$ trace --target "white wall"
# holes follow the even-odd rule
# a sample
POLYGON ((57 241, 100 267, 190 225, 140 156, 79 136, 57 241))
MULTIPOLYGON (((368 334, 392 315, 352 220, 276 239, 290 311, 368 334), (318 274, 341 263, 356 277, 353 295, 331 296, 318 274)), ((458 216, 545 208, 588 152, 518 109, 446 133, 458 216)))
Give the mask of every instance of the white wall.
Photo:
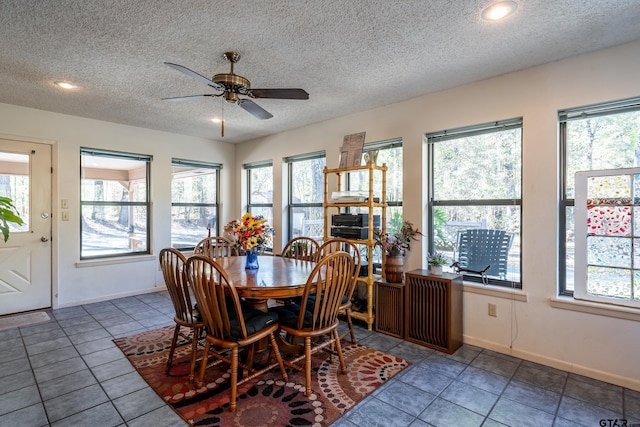
MULTIPOLYGON (((54 229, 53 238, 54 252, 53 307, 60 307, 140 293, 165 286, 159 267, 157 255, 162 248, 170 246, 171 162, 172 157, 185 159, 209 161, 223 164, 221 175, 221 217, 219 222, 223 224, 238 213, 231 208, 236 204, 233 190, 234 146, 230 144, 111 123, 4 104, 0 104, 0 134, 53 141, 53 164, 54 172, 53 195, 54 229), (80 147, 89 147, 149 155, 153 156, 151 167, 151 187, 152 255, 130 257, 103 262, 80 262, 79 233, 80 147), (69 199, 70 221, 59 221, 60 199, 69 199)), ((203 229, 203 238, 208 233, 203 229)))
MULTIPOLYGON (((274 160, 274 188, 285 188, 286 175, 280 165, 283 157, 326 149, 328 167, 338 167, 338 151, 344 135, 364 131, 369 142, 401 137, 404 149, 404 218, 425 227, 424 215, 426 203, 424 133, 516 117, 524 117, 523 154, 522 292, 518 294, 525 302, 483 293, 464 292, 464 338, 466 342, 640 390, 640 364, 637 359, 640 349, 640 323, 636 320, 627 320, 551 307, 550 299, 557 296, 558 158, 557 113, 559 109, 640 96, 640 41, 613 48, 459 87, 385 107, 316 124, 239 145, 236 150, 236 190, 241 189, 243 163, 268 159, 274 160), (487 302, 497 303, 498 318, 487 317, 487 302)), ((406 269, 423 268, 426 251, 424 238, 422 250, 411 250, 406 269)), ((280 195, 274 198, 274 224, 280 231, 284 202, 280 195)))

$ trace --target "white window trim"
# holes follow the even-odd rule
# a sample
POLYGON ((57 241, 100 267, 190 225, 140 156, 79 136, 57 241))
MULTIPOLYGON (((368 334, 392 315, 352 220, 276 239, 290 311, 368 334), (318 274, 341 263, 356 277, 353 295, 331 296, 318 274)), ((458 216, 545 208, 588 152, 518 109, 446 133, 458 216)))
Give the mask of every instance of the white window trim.
POLYGON ((598 302, 579 301, 569 297, 554 297, 550 299, 550 306, 553 308, 562 309, 585 313, 640 322, 640 312, 635 308, 620 306, 598 302))

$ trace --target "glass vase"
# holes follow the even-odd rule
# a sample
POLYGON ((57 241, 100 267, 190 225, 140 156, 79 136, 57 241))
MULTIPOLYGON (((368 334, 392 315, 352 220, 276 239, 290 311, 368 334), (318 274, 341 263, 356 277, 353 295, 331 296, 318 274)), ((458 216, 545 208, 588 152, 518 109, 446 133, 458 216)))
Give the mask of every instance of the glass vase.
POLYGON ((259 268, 258 257, 258 251, 256 248, 252 248, 246 252, 246 260, 245 269, 257 269, 259 268))

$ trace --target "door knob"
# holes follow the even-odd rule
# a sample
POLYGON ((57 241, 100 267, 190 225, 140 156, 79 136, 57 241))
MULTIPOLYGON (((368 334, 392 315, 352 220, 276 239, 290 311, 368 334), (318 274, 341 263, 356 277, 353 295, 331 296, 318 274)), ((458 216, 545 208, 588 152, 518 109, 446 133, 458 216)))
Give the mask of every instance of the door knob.
POLYGON ((49 238, 45 236, 42 236, 41 238, 41 242, 48 242, 49 240, 49 238))

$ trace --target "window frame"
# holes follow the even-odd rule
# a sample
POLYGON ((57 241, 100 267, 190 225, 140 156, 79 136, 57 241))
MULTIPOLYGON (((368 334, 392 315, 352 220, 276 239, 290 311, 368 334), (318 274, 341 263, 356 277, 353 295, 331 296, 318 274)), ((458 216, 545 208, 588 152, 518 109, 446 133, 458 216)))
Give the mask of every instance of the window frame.
POLYGON ((582 119, 590 117, 597 117, 640 111, 640 97, 636 97, 620 100, 558 110, 558 121, 559 163, 558 190, 559 194, 558 213, 558 296, 574 297, 574 291, 567 288, 567 239, 569 230, 567 230, 567 210, 573 209, 575 218, 575 193, 573 198, 568 196, 568 169, 567 165, 568 157, 567 125, 569 121, 582 119))
MULTIPOLYGON (((172 169, 175 166, 186 166, 201 169, 210 169, 214 171, 216 184, 215 195, 215 203, 196 203, 174 202, 173 195, 173 190, 171 193, 171 211, 175 207, 213 207, 215 212, 216 220, 215 230, 211 230, 212 235, 220 235, 220 189, 221 187, 220 180, 222 165, 223 164, 188 160, 184 159, 172 158, 171 165, 172 169)), ((192 246, 176 246, 173 241, 173 230, 171 233, 171 246, 183 251, 193 250, 195 248, 195 244, 192 246)), ((171 188, 173 184, 174 175, 172 170, 172 182, 171 188)))
MULTIPOLYGON (((518 206, 520 210, 519 215, 519 234, 521 239, 523 227, 522 220, 522 177, 523 161, 522 157, 523 135, 523 119, 519 117, 440 131, 425 134, 427 146, 427 190, 428 194, 427 217, 428 253, 434 253, 434 208, 441 206, 445 207, 458 206, 462 207, 469 206, 518 206), (472 199, 465 199, 435 200, 434 175, 434 148, 436 143, 440 143, 450 140, 493 133, 510 129, 520 129, 520 198, 472 199)), ((462 274, 464 281, 473 282, 515 289, 522 289, 522 265, 523 253, 521 240, 520 245, 519 264, 519 281, 489 277, 484 278, 480 275, 462 274)))
MULTIPOLYGON (((299 155, 287 157, 283 160, 287 164, 288 184, 287 221, 287 235, 289 240, 296 236, 293 235, 294 229, 294 209, 299 208, 323 208, 323 198, 322 196, 318 202, 298 203, 293 201, 293 168, 295 163, 298 162, 320 159, 324 159, 326 164, 326 151, 315 152, 299 155)), ((324 173, 321 177, 320 188, 324 188, 324 173)))
POLYGON ((133 245, 129 251, 99 255, 88 256, 83 254, 83 221, 81 220, 79 225, 80 229, 80 260, 95 260, 120 257, 147 255, 151 254, 151 218, 152 214, 150 196, 150 183, 152 155, 148 155, 82 147, 80 147, 80 218, 82 218, 82 211, 84 207, 95 206, 99 207, 110 206, 143 207, 146 209, 146 227, 145 244, 146 250, 140 251, 134 251, 133 245), (145 162, 145 185, 144 202, 128 201, 93 201, 83 200, 84 167, 83 156, 94 156, 111 159, 131 160, 145 162))

